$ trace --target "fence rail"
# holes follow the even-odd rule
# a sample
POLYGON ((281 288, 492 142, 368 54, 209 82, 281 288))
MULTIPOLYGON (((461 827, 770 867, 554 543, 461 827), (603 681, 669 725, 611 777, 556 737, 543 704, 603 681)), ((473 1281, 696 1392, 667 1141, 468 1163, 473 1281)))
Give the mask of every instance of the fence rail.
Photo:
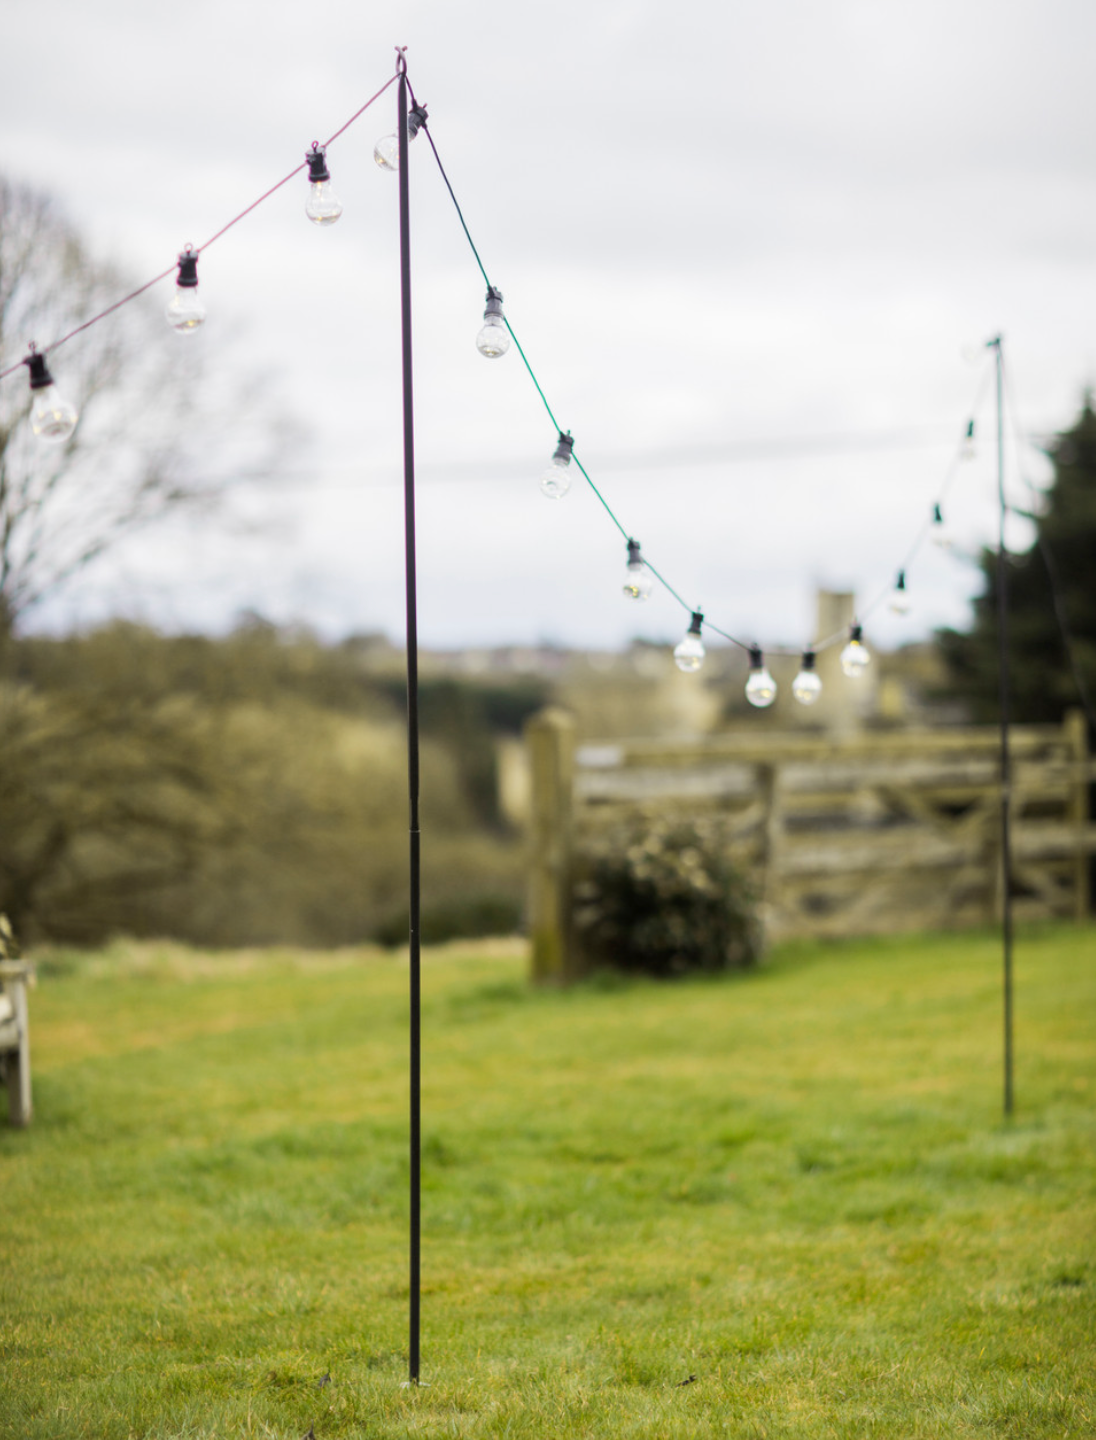
MULTIPOLYGON (((536 976, 567 980, 583 968, 569 923, 576 858, 586 836, 636 814, 720 815, 730 858, 751 876, 769 938, 805 935, 845 936, 992 923, 1001 911, 1000 736, 992 726, 819 737, 798 734, 724 735, 689 744, 645 740, 576 745, 573 723, 565 711, 550 710, 531 719, 526 735, 532 781, 530 916, 536 976)), ((1096 769, 1088 754, 1084 716, 1074 712, 1059 726, 1016 726, 1011 733, 1012 899, 1016 918, 1087 918, 1090 911, 1089 857, 1096 852, 1096 825, 1089 820, 1088 794, 1096 769)))

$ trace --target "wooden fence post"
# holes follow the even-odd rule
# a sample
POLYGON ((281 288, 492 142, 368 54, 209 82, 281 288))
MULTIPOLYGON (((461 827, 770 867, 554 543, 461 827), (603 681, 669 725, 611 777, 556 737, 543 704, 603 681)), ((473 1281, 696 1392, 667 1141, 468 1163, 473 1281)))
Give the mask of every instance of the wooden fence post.
POLYGON ((1067 811, 1076 837, 1073 867, 1074 918, 1081 923, 1088 921, 1091 905, 1089 858, 1084 842, 1088 818, 1088 802, 1089 780, 1087 773, 1088 748, 1087 721, 1085 714, 1079 709, 1071 709, 1064 717, 1063 728, 1068 754, 1077 772, 1074 784, 1070 787, 1067 811))
POLYGON ((532 784, 530 838, 529 926, 532 945, 532 977, 536 982, 561 984, 575 977, 576 963, 571 920, 573 868, 573 801, 575 725, 570 713, 553 706, 531 717, 525 727, 532 784))
POLYGON ((783 892, 779 877, 782 855, 782 842, 784 832, 780 790, 780 766, 778 762, 758 764, 755 768, 755 781, 758 795, 762 801, 764 817, 761 830, 761 844, 758 860, 760 872, 760 907, 762 921, 767 934, 772 927, 774 920, 778 918, 778 901, 783 892))

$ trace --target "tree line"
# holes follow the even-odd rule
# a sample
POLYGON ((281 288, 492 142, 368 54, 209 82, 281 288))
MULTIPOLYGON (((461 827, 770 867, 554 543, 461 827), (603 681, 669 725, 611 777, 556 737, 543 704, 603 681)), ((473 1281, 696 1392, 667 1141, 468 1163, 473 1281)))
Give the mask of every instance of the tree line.
MULTIPOLYGON (((125 622, 67 638, 7 635, 0 656, 0 903, 24 937, 93 945, 112 934, 170 935, 207 946, 285 943, 332 945, 406 936, 407 805, 402 681, 372 674, 356 640, 332 646, 252 620, 224 638, 167 635, 125 622)), ((489 686, 445 677, 423 681, 424 924, 434 937, 517 925, 523 888, 520 849, 499 815, 494 760, 497 737, 514 732, 546 696, 535 681, 489 686)))

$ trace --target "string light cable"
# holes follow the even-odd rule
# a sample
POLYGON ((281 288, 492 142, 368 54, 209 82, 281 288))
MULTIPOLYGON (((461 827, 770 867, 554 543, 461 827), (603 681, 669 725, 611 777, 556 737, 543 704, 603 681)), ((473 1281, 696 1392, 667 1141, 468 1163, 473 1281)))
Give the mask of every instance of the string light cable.
MULTIPOLYGON (((408 77, 412 108, 409 118, 409 139, 424 133, 438 169, 487 289, 485 324, 476 345, 490 359, 505 353, 511 340, 560 440, 551 464, 553 485, 541 481, 546 494, 559 499, 570 486, 566 471, 572 463, 627 544, 630 561, 638 546, 574 450, 574 438, 562 429, 511 322, 502 309, 502 292, 493 284, 474 241, 432 135, 425 106, 418 102, 408 77)), ((176 297, 168 308, 168 319, 181 334, 190 332, 204 319, 204 309, 197 300, 197 261, 201 254, 303 171, 309 171, 310 193, 305 212, 318 224, 332 223, 343 209, 331 190, 324 152, 343 134, 406 72, 406 62, 401 52, 396 73, 345 121, 324 143, 314 142, 304 160, 211 235, 201 246, 187 246, 176 262, 178 268, 176 297)), ((769 655, 801 658, 800 678, 809 677, 803 688, 815 697, 814 655, 840 642, 859 647, 857 664, 850 673, 858 673, 870 657, 860 638, 860 625, 892 591, 890 586, 868 605, 849 628, 815 640, 807 649, 778 646, 766 647, 769 655)), ((172 266, 38 351, 32 344, 29 355, 0 372, 0 381, 30 365, 33 383, 38 387, 52 386, 52 376, 44 381, 45 357, 166 279, 176 267, 172 266)), ((691 617, 689 636, 699 644, 700 625, 751 656, 751 675, 759 671, 753 660, 762 653, 757 642, 746 642, 708 619, 675 588, 645 553, 641 565, 691 617)), ((906 575, 936 520, 973 437, 974 419, 968 423, 963 443, 946 475, 931 517, 922 524, 898 573, 901 582, 893 588, 905 592, 906 575)), ((382 139, 375 152, 378 165, 386 169, 395 168, 382 139)), ((989 380, 986 376, 979 397, 989 380)))
MULTIPOLYGON (((31 353, 37 353, 43 357, 52 354, 68 342, 128 304, 170 276, 182 262, 181 258, 174 264, 40 350, 31 345, 31 353)), ((199 247, 188 246, 186 252, 196 261, 201 254, 285 185, 307 168, 311 169, 310 156, 261 194, 258 198, 229 220, 199 247)), ((312 153, 324 151, 359 119, 398 79, 398 75, 394 75, 362 105, 322 144, 314 141, 312 153)), ((0 381, 18 372, 30 361, 25 358, 0 371, 0 381)))
MULTIPOLYGON (((797 681, 805 675, 805 684, 792 687, 801 703, 812 704, 820 689, 814 669, 815 655, 843 641, 854 662, 844 667, 848 675, 860 675, 871 656, 862 640, 862 623, 894 590, 906 590, 906 577, 919 550, 942 515, 942 509, 962 462, 973 454, 974 419, 993 374, 987 369, 981 380, 971 418, 966 424, 961 443, 938 491, 938 497, 912 543, 904 563, 897 572, 901 582, 887 587, 849 626, 829 636, 816 638, 807 649, 778 646, 768 646, 766 654, 800 658, 801 666, 797 681)), ((428 125, 422 128, 470 249, 487 288, 488 305, 497 296, 496 318, 503 323, 561 441, 568 441, 566 464, 573 463, 632 552, 634 540, 573 449, 574 442, 569 433, 563 431, 512 323, 502 311, 501 296, 488 273, 428 125)), ((684 610, 711 632, 754 657, 758 644, 744 641, 711 621, 677 591, 645 553, 642 559, 646 569, 684 610)), ((561 498, 569 488, 569 479, 563 484, 549 471, 541 486, 551 498, 561 498)), ((757 681, 753 688, 753 695, 767 693, 767 685, 757 681)), ((561 458, 558 446, 552 463, 560 466, 561 458)), ((691 629, 689 633, 698 636, 700 631, 691 629)), ((626 584, 625 594, 632 593, 626 584)))

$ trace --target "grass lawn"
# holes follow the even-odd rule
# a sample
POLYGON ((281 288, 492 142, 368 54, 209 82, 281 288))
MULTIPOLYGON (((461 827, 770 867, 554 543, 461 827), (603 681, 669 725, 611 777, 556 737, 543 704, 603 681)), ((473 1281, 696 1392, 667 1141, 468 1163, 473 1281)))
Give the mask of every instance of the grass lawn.
POLYGON ((0 1437, 301 1437, 593 1437, 1078 1437, 1096 1434, 1096 931, 1056 927, 1017 938, 1017 1117, 1002 1123, 1000 942, 988 934, 781 948, 756 974, 675 984, 589 985, 567 993, 530 991, 521 946, 508 942, 428 952, 424 965, 423 1388, 405 1389, 407 1321, 406 962, 372 952, 204 955, 169 946, 119 945, 93 958, 52 956, 31 999, 36 1118, 26 1133, 0 1126, 0 1437))

